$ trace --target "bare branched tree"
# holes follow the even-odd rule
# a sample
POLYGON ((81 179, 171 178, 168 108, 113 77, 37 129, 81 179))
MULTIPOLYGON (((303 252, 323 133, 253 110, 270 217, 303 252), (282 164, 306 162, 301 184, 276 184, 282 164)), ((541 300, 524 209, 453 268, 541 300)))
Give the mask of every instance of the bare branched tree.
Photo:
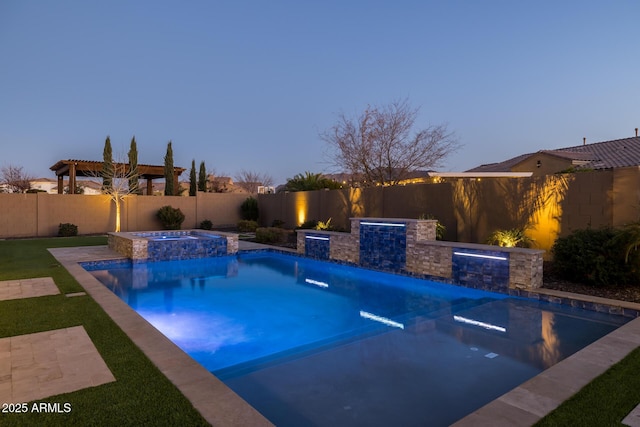
POLYGON ((107 179, 111 184, 107 186, 103 185, 101 189, 102 194, 107 195, 114 202, 116 209, 116 217, 115 232, 121 232, 121 215, 122 203, 125 198, 131 195, 135 195, 139 193, 138 179, 139 175, 138 164, 132 165, 122 160, 126 156, 118 156, 119 161, 104 161, 102 170, 93 174, 87 175, 97 178, 107 179))
POLYGON ((9 165, 7 166, 3 166, 0 170, 0 183, 4 184, 12 193, 23 193, 31 188, 30 182, 35 178, 24 171, 22 167, 9 165))
POLYGON ((338 123, 320 135, 332 150, 332 161, 334 165, 352 174, 361 185, 395 185, 408 178, 412 172, 440 167, 444 159, 459 148, 459 144, 453 133, 449 132, 445 124, 432 126, 412 132, 419 109, 413 108, 405 101, 396 101, 384 107, 369 106, 355 120, 342 113, 338 116, 338 123))
POLYGON ((102 192, 110 197, 116 207, 116 217, 115 232, 120 232, 121 228, 121 206, 122 202, 127 196, 138 193, 138 183, 137 185, 138 172, 137 165, 132 165, 123 162, 111 163, 111 170, 109 174, 112 180, 109 188, 103 188, 102 192))
POLYGON ((258 186, 273 186, 273 178, 269 175, 265 173, 264 174, 243 170, 234 177, 235 184, 243 189, 248 192, 254 194, 258 192, 258 186))

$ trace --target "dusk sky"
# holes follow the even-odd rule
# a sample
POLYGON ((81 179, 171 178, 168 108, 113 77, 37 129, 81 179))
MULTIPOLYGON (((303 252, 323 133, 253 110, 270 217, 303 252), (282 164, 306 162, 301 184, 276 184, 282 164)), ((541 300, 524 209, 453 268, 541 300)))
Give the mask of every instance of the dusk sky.
POLYGON ((447 123, 463 147, 445 161, 442 171, 460 171, 530 152, 582 144, 633 136, 640 123, 640 2, 636 1, 355 1, 90 1, 0 0, 0 166, 21 166, 32 176, 55 178, 49 167, 61 159, 101 160, 105 137, 110 134, 115 156, 126 156, 132 136, 137 139, 140 163, 162 165, 168 140, 173 141, 174 165, 189 168, 193 158, 219 175, 235 176, 242 169, 271 175, 277 185, 302 172, 333 172, 319 133, 334 125, 340 112, 353 117, 368 105, 384 105, 403 98, 420 109, 416 127, 447 123))

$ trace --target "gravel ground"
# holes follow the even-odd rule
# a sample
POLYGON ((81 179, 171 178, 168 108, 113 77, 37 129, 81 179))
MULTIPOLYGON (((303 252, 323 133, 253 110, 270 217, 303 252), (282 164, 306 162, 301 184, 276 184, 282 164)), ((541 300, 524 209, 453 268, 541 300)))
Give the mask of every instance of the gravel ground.
POLYGON ((553 272, 553 267, 545 262, 544 271, 543 288, 594 296, 617 300, 640 303, 640 283, 636 286, 599 286, 576 283, 558 278, 553 272))

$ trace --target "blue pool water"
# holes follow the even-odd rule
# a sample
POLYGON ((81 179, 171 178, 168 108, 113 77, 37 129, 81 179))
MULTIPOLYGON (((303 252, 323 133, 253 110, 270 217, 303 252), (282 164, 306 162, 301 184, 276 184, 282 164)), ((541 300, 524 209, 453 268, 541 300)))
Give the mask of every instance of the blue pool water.
POLYGON ((497 294, 280 254, 264 252, 195 260, 156 262, 87 267, 96 277, 147 320, 278 426, 327 425, 336 426, 449 425, 625 323, 625 318, 497 294))

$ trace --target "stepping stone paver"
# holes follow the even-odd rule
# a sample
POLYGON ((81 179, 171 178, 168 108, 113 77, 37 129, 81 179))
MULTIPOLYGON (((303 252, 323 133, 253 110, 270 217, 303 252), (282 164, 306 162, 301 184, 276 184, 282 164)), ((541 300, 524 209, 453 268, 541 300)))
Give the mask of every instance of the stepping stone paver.
POLYGON ((0 403, 24 403, 115 381, 114 377, 82 326, 11 337, 0 338, 0 403))
POLYGON ((0 301, 43 296, 56 295, 60 293, 58 288, 51 277, 43 277, 39 278, 21 279, 14 280, 0 281, 0 301))

